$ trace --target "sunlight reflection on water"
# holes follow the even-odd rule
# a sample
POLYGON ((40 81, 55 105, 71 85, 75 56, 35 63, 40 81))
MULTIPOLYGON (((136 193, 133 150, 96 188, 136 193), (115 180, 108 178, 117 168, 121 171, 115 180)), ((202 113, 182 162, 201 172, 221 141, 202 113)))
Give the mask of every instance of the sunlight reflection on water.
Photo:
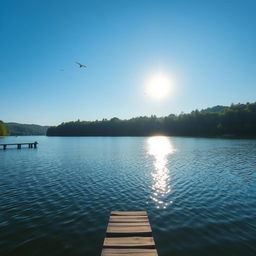
POLYGON ((152 186, 153 193, 152 191, 151 199, 156 203, 156 207, 165 209, 168 205, 173 202, 165 200, 171 191, 170 182, 170 172, 168 168, 167 169, 167 164, 168 160, 167 159, 168 155, 172 154, 175 150, 168 137, 162 136, 155 136, 148 138, 147 143, 147 150, 148 154, 153 156, 155 160, 154 161, 154 165, 155 169, 152 173, 153 180, 154 182, 152 186))

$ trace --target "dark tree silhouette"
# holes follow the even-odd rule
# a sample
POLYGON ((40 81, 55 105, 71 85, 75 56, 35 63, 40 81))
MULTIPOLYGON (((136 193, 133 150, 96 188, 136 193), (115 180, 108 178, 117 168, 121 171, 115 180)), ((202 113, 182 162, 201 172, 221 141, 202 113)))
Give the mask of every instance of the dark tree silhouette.
POLYGON ((157 117, 153 115, 150 117, 143 116, 134 118, 127 120, 122 120, 115 117, 109 120, 105 119, 101 121, 95 121, 91 122, 87 121, 82 121, 62 123, 58 126, 48 128, 47 133, 48 136, 147 136, 157 134, 180 136, 256 136, 256 103, 249 103, 245 104, 233 104, 229 107, 223 107, 219 106, 199 111, 197 110, 187 114, 174 115, 172 114, 166 117, 157 117))

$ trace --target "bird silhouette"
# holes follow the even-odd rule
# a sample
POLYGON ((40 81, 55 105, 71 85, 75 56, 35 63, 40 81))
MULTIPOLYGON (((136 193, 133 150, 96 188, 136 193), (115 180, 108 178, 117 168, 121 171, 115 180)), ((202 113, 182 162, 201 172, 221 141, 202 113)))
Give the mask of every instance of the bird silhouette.
POLYGON ((88 67, 78 62, 74 62, 79 65, 80 68, 86 68, 88 67))

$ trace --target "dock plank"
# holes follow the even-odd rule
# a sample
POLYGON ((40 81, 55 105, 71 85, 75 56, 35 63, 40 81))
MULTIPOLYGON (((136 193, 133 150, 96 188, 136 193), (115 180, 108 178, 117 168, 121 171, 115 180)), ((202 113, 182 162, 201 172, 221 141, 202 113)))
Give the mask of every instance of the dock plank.
POLYGON ((112 210, 111 215, 124 216, 147 216, 147 215, 146 211, 113 211, 112 210))
POLYGON ((102 252, 101 256, 158 256, 156 249, 114 249, 104 248, 102 251, 102 252))
POLYGON ((148 216, 142 216, 138 215, 126 216, 128 215, 124 216, 119 216, 111 215, 110 218, 115 219, 147 219, 148 221, 148 216))
POLYGON ((123 226, 116 227, 110 226, 108 226, 107 231, 107 233, 133 233, 131 234, 140 233, 151 233, 152 231, 150 226, 149 225, 147 226, 129 226, 131 227, 123 226))
POLYGON ((129 222, 127 221, 131 222, 134 221, 138 222, 138 221, 142 222, 146 222, 144 221, 148 222, 148 217, 144 216, 110 216, 110 219, 108 220, 113 221, 118 222, 116 221, 123 222, 129 222))
POLYGON ((149 223, 145 221, 146 222, 109 222, 109 225, 107 226, 113 226, 113 227, 117 226, 115 227, 122 226, 148 226, 149 224, 149 223))
POLYGON ((152 237, 116 237, 114 238, 105 238, 104 243, 104 247, 142 247, 153 246, 155 245, 154 241, 152 237))

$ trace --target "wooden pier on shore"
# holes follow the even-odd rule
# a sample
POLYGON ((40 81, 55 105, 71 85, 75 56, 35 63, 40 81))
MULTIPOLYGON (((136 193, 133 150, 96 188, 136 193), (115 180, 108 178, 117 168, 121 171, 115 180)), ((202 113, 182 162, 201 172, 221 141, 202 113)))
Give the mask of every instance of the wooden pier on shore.
POLYGON ((17 146, 17 149, 21 149, 21 146, 24 145, 28 145, 28 148, 37 148, 37 146, 38 142, 29 142, 27 143, 8 143, 0 144, 0 146, 3 146, 3 150, 6 150, 7 148, 7 146, 17 146))
POLYGON ((151 228, 146 211, 112 211, 110 216, 105 238, 101 255, 102 256, 158 256, 157 252, 152 234, 151 228))

